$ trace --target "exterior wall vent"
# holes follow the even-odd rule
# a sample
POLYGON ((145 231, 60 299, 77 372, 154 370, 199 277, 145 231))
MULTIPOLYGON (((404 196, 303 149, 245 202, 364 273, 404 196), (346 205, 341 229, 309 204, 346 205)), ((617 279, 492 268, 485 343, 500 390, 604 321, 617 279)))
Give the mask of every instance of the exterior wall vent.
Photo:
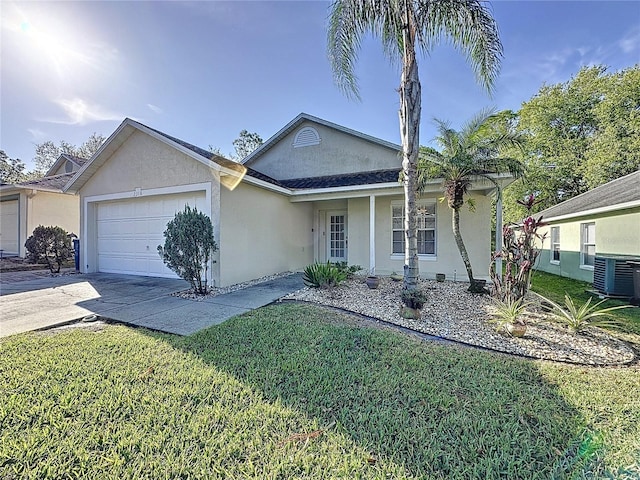
POLYGON ((68 160, 67 160, 65 164, 65 171, 66 173, 70 173, 73 172, 74 168, 74 163, 68 160))
POLYGON ((626 262, 640 259, 631 257, 609 256, 596 256, 594 264, 594 277, 593 286, 597 291, 606 295, 629 297, 634 296, 633 273, 633 268, 626 262))
POLYGON ((295 136, 293 143, 294 148, 318 145, 321 140, 317 130, 312 127, 305 127, 300 129, 295 136))

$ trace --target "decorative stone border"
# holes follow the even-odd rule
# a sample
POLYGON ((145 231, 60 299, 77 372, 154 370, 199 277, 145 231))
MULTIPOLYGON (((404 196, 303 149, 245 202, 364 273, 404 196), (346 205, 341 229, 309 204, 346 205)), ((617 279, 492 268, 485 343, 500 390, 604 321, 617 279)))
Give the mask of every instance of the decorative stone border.
POLYGON ((588 329, 585 333, 573 334, 563 327, 548 320, 542 311, 530 309, 527 333, 522 339, 497 332, 489 322, 492 307, 490 297, 467 293, 467 285, 463 283, 422 280, 419 285, 427 292, 428 300, 423 309, 421 320, 406 320, 399 315, 401 305, 400 296, 402 284, 383 277, 378 289, 369 289, 361 277, 355 277, 334 289, 312 289, 306 287, 282 298, 286 300, 297 300, 325 305, 360 314, 371 318, 450 341, 523 357, 594 366, 623 366, 637 362, 637 354, 632 346, 599 329, 588 329))

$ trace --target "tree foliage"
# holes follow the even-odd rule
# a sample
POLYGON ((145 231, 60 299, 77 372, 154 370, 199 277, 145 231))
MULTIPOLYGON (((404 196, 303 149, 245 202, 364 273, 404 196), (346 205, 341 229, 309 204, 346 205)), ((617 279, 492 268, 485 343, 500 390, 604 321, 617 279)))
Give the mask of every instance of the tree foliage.
POLYGON ((217 251, 217 245, 214 239, 212 222, 208 216, 194 208, 187 205, 183 212, 177 212, 173 220, 168 223, 164 234, 165 240, 164 247, 160 245, 156 248, 165 264, 181 278, 189 282, 195 293, 203 295, 207 293, 207 284, 208 268, 211 256, 217 251))
POLYGON ((67 154, 89 159, 99 149, 106 139, 103 135, 94 132, 82 145, 76 146, 63 140, 57 145, 52 141, 47 141, 36 145, 34 158, 35 166, 35 173, 39 176, 43 176, 52 166, 61 154, 67 154))
POLYGON ((475 292, 478 287, 474 281, 472 266, 460 230, 460 210, 464 204, 466 196, 474 178, 483 177, 495 185, 499 193, 501 188, 491 174, 508 173, 516 177, 523 176, 524 166, 518 159, 504 153, 521 146, 523 140, 521 134, 509 127, 510 116, 508 112, 495 113, 490 110, 485 110, 480 112, 464 125, 460 131, 454 130, 446 121, 436 120, 438 131, 436 139, 441 151, 432 148, 422 147, 418 169, 418 191, 424 190, 428 183, 435 179, 442 179, 445 199, 452 212, 452 227, 455 240, 471 283, 470 290, 475 292))
POLYGON ((544 85, 534 97, 524 104, 518 114, 518 129, 528 137, 521 157, 527 167, 527 177, 507 189, 505 196, 505 219, 514 222, 526 215, 526 210, 515 202, 534 192, 541 201, 536 212, 544 209, 634 171, 640 168, 640 66, 636 66, 609 74, 604 66, 583 67, 570 81, 553 85, 544 85))
POLYGON ((243 128, 239 134, 239 136, 232 142, 235 149, 235 153, 231 153, 225 156, 219 147, 209 146, 210 151, 214 154, 234 160, 239 162, 255 150, 264 143, 260 135, 254 132, 250 132, 243 128))
POLYGON ((479 0, 451 1, 419 0, 406 1, 402 0, 334 0, 330 7, 328 37, 328 52, 336 84, 349 96, 359 98, 355 68, 363 38, 371 34, 381 39, 385 53, 392 62, 397 62, 402 66, 399 92, 400 100, 399 116, 402 145, 402 165, 405 200, 405 250, 404 287, 407 291, 416 289, 419 275, 416 217, 417 169, 420 146, 419 131, 421 112, 421 87, 418 70, 417 53, 428 54, 441 40, 446 40, 465 55, 479 82, 490 90, 499 71, 502 54, 502 49, 497 26, 486 3, 479 0))
POLYGON ((71 258, 73 254, 73 249, 70 238, 65 230, 58 226, 46 226, 39 225, 25 243, 28 260, 34 263, 46 263, 52 273, 59 273, 62 263, 71 258))
POLYGON ((7 154, 2 150, 0 150, 0 184, 14 184, 22 182, 28 179, 28 175, 25 171, 25 164, 19 159, 15 159, 9 158, 7 154))

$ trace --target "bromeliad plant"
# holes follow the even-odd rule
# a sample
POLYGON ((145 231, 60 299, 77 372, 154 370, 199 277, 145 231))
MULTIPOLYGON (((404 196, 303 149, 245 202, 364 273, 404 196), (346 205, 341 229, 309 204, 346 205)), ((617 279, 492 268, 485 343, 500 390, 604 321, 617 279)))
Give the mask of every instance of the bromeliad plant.
MULTIPOLYGON (((503 229, 503 247, 501 251, 493 252, 490 270, 493 286, 493 295, 500 300, 512 302, 524 298, 529 289, 532 271, 539 253, 536 247, 536 242, 543 242, 547 235, 538 233, 538 229, 546 224, 542 221, 542 216, 536 219, 532 215, 528 215, 520 225, 506 225, 503 229), (495 264, 496 258, 501 258, 505 264, 504 273, 496 271, 495 264)), ((526 207, 529 212, 540 201, 532 194, 523 201, 517 202, 526 207)))
POLYGON ((337 286, 348 278, 348 269, 340 268, 328 261, 325 263, 318 263, 318 262, 308 265, 305 269, 303 275, 303 281, 306 286, 314 288, 329 288, 337 286))
POLYGON ((565 308, 548 299, 545 300, 552 305, 551 318, 554 320, 567 326, 571 332, 576 333, 584 331, 588 326, 610 328, 620 326, 619 322, 612 317, 611 312, 617 310, 632 307, 629 305, 623 305, 605 308, 599 308, 601 304, 608 300, 605 299, 591 306, 591 297, 580 307, 576 306, 575 302, 569 295, 565 295, 565 308))

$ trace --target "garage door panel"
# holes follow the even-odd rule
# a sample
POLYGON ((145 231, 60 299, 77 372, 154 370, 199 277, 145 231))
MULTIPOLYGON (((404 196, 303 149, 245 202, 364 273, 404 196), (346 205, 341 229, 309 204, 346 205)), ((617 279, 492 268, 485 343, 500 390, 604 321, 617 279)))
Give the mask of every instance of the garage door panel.
POLYGON ((168 277, 175 277, 174 273, 167 268, 157 252, 157 246, 164 243, 164 233, 167 223, 174 218, 176 212, 184 210, 186 204, 203 210, 205 198, 204 192, 141 198, 112 202, 98 203, 97 222, 97 230, 98 270, 103 272, 168 277))
POLYGON ((0 249, 2 249, 4 254, 19 254, 19 211, 18 200, 8 201, 0 202, 0 249))

